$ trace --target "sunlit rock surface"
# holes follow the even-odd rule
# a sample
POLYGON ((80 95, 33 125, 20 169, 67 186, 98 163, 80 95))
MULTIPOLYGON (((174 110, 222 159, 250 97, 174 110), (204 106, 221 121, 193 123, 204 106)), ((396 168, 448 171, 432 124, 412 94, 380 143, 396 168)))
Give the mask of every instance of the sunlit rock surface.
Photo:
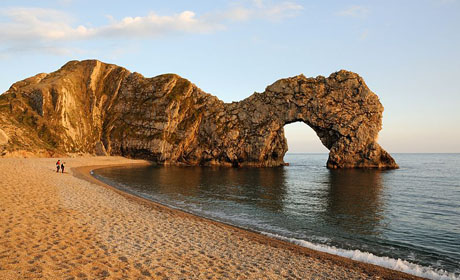
POLYGON ((121 155, 129 157, 147 159, 160 164, 189 165, 279 166, 284 164, 283 158, 288 149, 283 126, 300 120, 312 128, 330 152, 327 164, 328 168, 397 168, 395 161, 376 141, 381 128, 383 107, 374 93, 369 90, 361 77, 354 73, 342 70, 326 77, 307 78, 302 75, 276 81, 262 93, 256 93, 239 102, 225 103, 216 97, 204 92, 187 80, 174 74, 168 74, 147 78, 118 66, 94 60, 69 62, 57 71, 50 74, 40 74, 16 83, 4 94, 0 96, 0 127, 1 131, 0 152, 3 156, 21 151, 42 156, 69 154, 121 155))

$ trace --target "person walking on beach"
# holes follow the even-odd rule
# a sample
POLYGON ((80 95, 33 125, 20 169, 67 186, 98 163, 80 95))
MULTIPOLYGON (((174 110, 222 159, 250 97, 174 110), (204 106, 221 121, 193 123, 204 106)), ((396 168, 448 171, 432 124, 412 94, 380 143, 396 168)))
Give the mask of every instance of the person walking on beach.
POLYGON ((56 164, 57 171, 55 172, 59 173, 61 162, 60 164, 60 160, 59 159, 56 163, 56 164))
POLYGON ((63 174, 64 172, 64 162, 62 162, 61 166, 61 170, 63 174))

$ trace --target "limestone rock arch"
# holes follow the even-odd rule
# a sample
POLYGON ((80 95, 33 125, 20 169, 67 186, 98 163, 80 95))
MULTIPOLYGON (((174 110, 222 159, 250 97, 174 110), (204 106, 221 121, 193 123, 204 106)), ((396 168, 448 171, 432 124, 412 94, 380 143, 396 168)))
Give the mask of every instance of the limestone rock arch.
POLYGON ((330 151, 327 168, 397 168, 395 160, 375 142, 381 128, 383 107, 374 93, 369 90, 361 77, 354 73, 343 70, 326 77, 307 78, 302 75, 280 80, 267 87, 263 93, 256 93, 239 102, 225 103, 214 96, 204 92, 191 82, 174 74, 168 74, 147 78, 118 66, 94 60, 69 62, 57 71, 49 74, 40 74, 16 83, 4 94, 0 96, 0 125, 10 141, 3 143, 1 148, 11 151, 19 149, 31 151, 45 150, 54 153, 83 153, 120 155, 137 158, 144 158, 160 164, 187 165, 270 166, 285 165, 283 158, 288 149, 283 127, 288 123, 302 121, 314 130, 322 142, 330 151))
POLYGON ((260 161, 265 161, 266 165, 277 165, 288 150, 283 128, 287 124, 299 121, 303 122, 312 128, 316 133, 325 147, 330 150, 327 168, 398 168, 393 158, 376 142, 378 133, 381 129, 383 108, 376 94, 369 90, 361 77, 354 73, 343 70, 332 74, 328 77, 307 78, 302 75, 286 79, 282 79, 267 87, 264 93, 257 93, 237 104, 241 111, 248 112, 249 117, 245 123, 247 127, 252 127, 252 133, 245 142, 254 143, 250 146, 257 146, 256 142, 266 143, 257 156, 260 161), (258 122, 263 119, 263 125, 255 124, 254 119, 258 122))

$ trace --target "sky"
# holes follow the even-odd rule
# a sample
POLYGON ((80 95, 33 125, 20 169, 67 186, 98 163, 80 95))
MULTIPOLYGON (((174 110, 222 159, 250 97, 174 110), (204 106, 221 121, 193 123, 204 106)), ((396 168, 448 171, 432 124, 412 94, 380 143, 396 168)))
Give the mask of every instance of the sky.
MULTIPOLYGON (((390 153, 407 152, 460 152, 460 88, 457 84, 460 77, 460 0, 300 1, 241 0, 237 1, 212 0, 208 1, 119 1, 55 0, 41 1, 1 0, 0 5, 0 92, 4 92, 15 82, 42 72, 53 72, 70 60, 96 59, 121 66, 149 77, 165 73, 176 73, 188 79, 204 90, 227 102, 242 100, 255 92, 263 92, 265 87, 282 78, 303 74, 307 76, 327 76, 336 71, 344 69, 360 74, 370 89, 378 95, 384 107, 383 126, 378 142, 390 153)), ((284 126, 290 152, 328 152, 311 128, 302 122, 284 126)))

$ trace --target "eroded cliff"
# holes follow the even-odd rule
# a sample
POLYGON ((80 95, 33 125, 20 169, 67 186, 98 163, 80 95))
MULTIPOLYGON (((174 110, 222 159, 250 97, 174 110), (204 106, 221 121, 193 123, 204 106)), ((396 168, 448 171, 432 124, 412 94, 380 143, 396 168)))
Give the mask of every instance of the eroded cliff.
POLYGON ((70 62, 54 73, 38 75, 13 84, 7 92, 0 96, 0 154, 6 156, 20 152, 45 155, 78 153, 123 155, 128 157, 143 158, 162 164, 252 166, 278 166, 284 164, 283 158, 288 148, 283 129, 285 124, 301 121, 313 128, 322 142, 330 151, 327 167, 332 168, 397 168, 395 160, 375 142, 381 128, 383 107, 377 97, 357 74, 342 70, 327 77, 307 78, 302 75, 280 80, 267 87, 264 93, 256 93, 239 102, 225 103, 213 96, 204 92, 187 80, 173 74, 166 74, 149 79, 118 66, 94 60, 70 62))

